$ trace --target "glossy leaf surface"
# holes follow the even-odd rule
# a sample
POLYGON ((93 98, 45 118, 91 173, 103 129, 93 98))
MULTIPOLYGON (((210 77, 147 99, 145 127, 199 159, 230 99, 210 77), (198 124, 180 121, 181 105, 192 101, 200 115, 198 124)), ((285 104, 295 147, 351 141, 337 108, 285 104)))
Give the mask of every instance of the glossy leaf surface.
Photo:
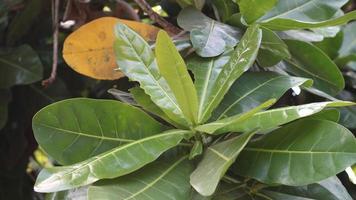
POLYGON ((6 88, 10 87, 14 85, 23 84, 29 84, 41 80, 43 75, 43 67, 39 57, 35 51, 28 45, 23 45, 16 48, 10 49, 0 50, 0 88, 6 88))
POLYGON ((236 5, 232 0, 213 0, 212 3, 213 4, 220 19, 219 21, 226 22, 233 14, 237 13, 238 9, 236 5))
POLYGON ((139 109, 117 101, 107 100, 97 100, 93 99, 77 98, 62 101, 49 105, 38 112, 33 119, 33 129, 35 137, 40 146, 53 158, 62 164, 73 164, 87 159, 109 150, 115 147, 129 143, 161 132, 167 128, 139 109))
POLYGON ((239 41, 241 35, 240 30, 236 28, 220 22, 214 20, 206 16, 194 8, 188 7, 181 11, 178 17, 178 23, 180 27, 187 31, 191 31, 190 36, 191 41, 198 54, 203 57, 213 57, 221 54, 228 49, 235 46, 239 41))
POLYGON ((160 73, 154 55, 146 41, 136 33, 125 25, 119 24, 115 27, 117 40, 115 41, 114 48, 118 65, 121 71, 132 80, 140 82, 140 87, 144 89, 146 94, 150 96, 153 102, 157 105, 173 120, 183 125, 188 125, 174 95, 167 82, 160 73))
POLYGON ((317 182, 334 175, 340 172, 352 164, 356 162, 356 141, 352 133, 342 126, 331 121, 311 120, 302 120, 292 123, 265 135, 257 140, 248 144, 240 154, 236 164, 234 166, 234 172, 240 175, 251 177, 268 184, 280 184, 298 186, 317 182))
POLYGON ((190 182, 196 191, 205 196, 209 196, 213 194, 216 189, 221 178, 236 159, 236 158, 241 151, 255 132, 249 132, 223 142, 214 145, 207 148, 202 159, 190 177, 190 182))
POLYGON ((142 170, 116 179, 100 181, 89 188, 88 196, 89 196, 88 200, 106 199, 107 200, 127 200, 131 199, 140 200, 152 199, 159 200, 167 200, 165 199, 179 200, 188 199, 191 188, 189 181, 189 175, 192 171, 192 166, 189 162, 186 156, 177 159, 165 160, 158 160, 144 167, 142 170))
POLYGON ((253 0, 255 1, 247 0, 234 0, 239 6, 240 11, 245 21, 249 24, 253 23, 254 22, 265 14, 274 7, 274 5, 279 1, 277 0, 253 0))
POLYGON ((213 113, 211 120, 216 120, 228 117, 245 112, 255 107, 271 98, 279 99, 287 90, 294 87, 302 86, 311 86, 312 81, 308 79, 296 77, 280 75, 270 72, 247 72, 240 77, 231 87, 229 91, 224 98, 220 104, 213 113))
POLYGON ((128 174, 135 171, 158 158, 160 154, 177 145, 182 139, 190 136, 191 132, 182 130, 171 130, 135 141, 118 147, 93 157, 87 160, 73 165, 60 167, 47 168, 42 170, 37 179, 34 189, 38 192, 53 192, 65 190, 90 184, 100 179, 114 178, 128 174))
POLYGON ((227 131, 235 132, 242 132, 255 130, 257 129, 262 130, 266 130, 277 127, 300 118, 309 116, 319 112, 328 107, 338 107, 349 106, 354 105, 354 103, 345 101, 338 101, 334 102, 327 102, 313 103, 296 106, 285 107, 264 111, 257 113, 253 116, 246 120, 241 123, 227 126, 220 131, 229 132, 227 131))
POLYGON ((196 91, 192 80, 189 74, 185 63, 183 59, 174 45, 168 34, 161 30, 158 34, 155 50, 158 65, 161 75, 165 78, 175 97, 176 98, 180 108, 184 114, 185 118, 189 120, 191 124, 195 124, 197 122, 198 104, 198 99, 196 91))

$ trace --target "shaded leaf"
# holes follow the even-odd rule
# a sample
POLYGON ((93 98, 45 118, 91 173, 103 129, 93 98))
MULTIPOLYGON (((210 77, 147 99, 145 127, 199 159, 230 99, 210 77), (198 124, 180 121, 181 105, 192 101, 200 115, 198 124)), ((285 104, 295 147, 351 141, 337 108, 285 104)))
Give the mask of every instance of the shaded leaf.
POLYGON ((162 132, 167 128, 157 122, 145 113, 137 108, 116 101, 108 100, 97 100, 91 99, 77 98, 62 101, 49 105, 38 112, 33 119, 33 129, 35 137, 40 146, 53 158, 62 164, 71 164, 79 162, 119 146, 162 132))
POLYGON ((236 5, 232 0, 213 0, 212 3, 214 5, 215 9, 215 11, 219 17, 220 21, 225 22, 234 14, 237 13, 238 9, 236 5))
POLYGON ((176 0, 177 2, 182 8, 190 6, 194 6, 196 8, 200 10, 202 9, 204 5, 206 0, 176 0))
POLYGON ((162 76, 159 71, 156 60, 152 51, 146 41, 145 41, 136 33, 125 25, 120 23, 116 27, 116 36, 117 38, 114 45, 114 49, 118 65, 121 71, 132 80, 140 82, 140 87, 144 89, 145 93, 149 95, 153 102, 161 108, 163 112, 167 114, 171 119, 182 125, 188 126, 181 109, 178 104, 177 100, 174 95, 167 82, 162 76))
POLYGON ((253 23, 254 22, 265 14, 274 7, 274 5, 279 1, 277 0, 256 0, 250 1, 252 0, 234 0, 239 6, 240 11, 245 21, 249 24, 253 23))
POLYGON ((8 104, 11 100, 11 94, 10 90, 4 89, 0 89, 0 130, 4 127, 7 121, 8 115, 8 104))
POLYGON ((114 178, 125 175, 137 170, 158 158, 162 153, 178 144, 183 138, 188 137, 192 134, 190 131, 180 130, 172 130, 151 136, 120 146, 91 158, 85 161, 69 166, 48 168, 41 171, 37 178, 34 189, 38 192, 53 192, 65 190, 90 184, 100 179, 114 178))
POLYGON ((176 159, 172 159, 167 161, 163 160, 158 160, 146 166, 138 172, 115 179, 101 181, 89 187, 89 200, 105 199, 108 200, 123 200, 134 199, 139 200, 154 199, 156 200, 175 199, 179 200, 188 199, 191 188, 189 182, 189 175, 192 170, 192 166, 188 161, 186 156, 176 159))
POLYGON ((203 57, 211 57, 219 55, 237 44, 241 35, 241 31, 234 27, 216 21, 206 16, 193 8, 189 7, 182 10, 179 15, 177 20, 180 27, 182 27, 184 30, 191 31, 190 36, 193 46, 196 50, 197 54, 203 57))
POLYGON ((42 79, 43 68, 40 59, 35 51, 28 45, 23 45, 16 48, 10 49, 0 50, 0 88, 6 88, 10 87, 14 85, 23 84, 29 84, 38 81, 42 79))
POLYGON ((347 24, 342 31, 343 35, 343 39, 341 47, 339 50, 339 57, 337 58, 338 62, 336 63, 340 63, 340 60, 344 62, 338 66, 342 67, 348 64, 349 65, 353 68, 356 69, 356 46, 355 48, 356 35, 355 30, 356 26, 356 22, 352 22, 348 24, 347 24))
POLYGON ((340 112, 336 109, 327 109, 322 111, 321 111, 308 117, 308 119, 312 119, 327 120, 335 122, 338 122, 340 118, 340 112))
POLYGON ((338 55, 339 54, 338 52, 343 42, 343 34, 344 33, 340 32, 334 37, 328 38, 324 38, 324 40, 323 41, 314 43, 317 47, 327 54, 331 59, 335 59, 338 55))
POLYGON ((196 91, 184 61, 167 33, 163 31, 159 31, 157 38, 155 53, 159 69, 161 74, 166 80, 176 99, 183 114, 184 114, 185 118, 189 120, 191 124, 195 124, 197 122, 198 104, 198 99, 196 91))
POLYGON ((301 120, 294 123, 292 123, 265 135, 257 140, 248 144, 240 154, 233 170, 237 174, 254 178, 262 182, 269 184, 280 184, 298 186, 317 182, 334 175, 340 172, 352 164, 356 162, 356 141, 352 133, 341 125, 330 121, 312 120, 301 120))
POLYGON ((118 100, 124 103, 126 103, 130 105, 137 106, 137 104, 130 93, 125 92, 114 88, 112 88, 108 90, 108 94, 109 93, 113 96, 118 100))
POLYGON ((115 36, 113 31, 115 26, 118 22, 123 23, 133 29, 146 40, 154 40, 159 30, 158 28, 140 22, 124 20, 111 17, 104 17, 92 21, 82 26, 66 38, 63 48, 63 57, 69 66, 79 73, 96 79, 111 80, 119 79, 120 77, 124 76, 122 72, 115 70, 117 68, 116 61, 113 49, 113 44, 115 40, 115 36))
POLYGON ((189 155, 189 159, 192 159, 196 157, 197 156, 201 155, 203 152, 203 145, 201 141, 197 140, 197 142, 196 140, 191 150, 189 155))
POLYGON ((205 196, 209 196, 214 193, 219 182, 222 177, 233 163, 238 155, 250 139, 254 134, 256 132, 249 132, 223 142, 214 145, 207 148, 206 152, 204 154, 203 158, 200 162, 197 167, 193 172, 190 177, 190 182, 196 191, 205 196))

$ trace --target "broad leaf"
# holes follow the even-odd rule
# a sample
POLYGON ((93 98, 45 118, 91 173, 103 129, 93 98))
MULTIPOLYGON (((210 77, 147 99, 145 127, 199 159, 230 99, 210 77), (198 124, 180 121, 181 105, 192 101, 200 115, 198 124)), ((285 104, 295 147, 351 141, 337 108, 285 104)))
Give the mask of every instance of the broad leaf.
POLYGON ((140 82, 140 87, 144 89, 146 94, 150 96, 153 102, 157 105, 173 120, 182 125, 188 125, 180 108, 176 99, 167 82, 160 73, 154 55, 146 41, 133 31, 123 24, 119 24, 115 27, 117 40, 115 41, 114 48, 118 65, 121 71, 132 80, 140 82))
POLYGON ((69 190, 65 191, 56 192, 54 193, 50 193, 46 195, 45 200, 88 200, 88 187, 86 186, 84 187, 82 187, 69 190))
POLYGON ((239 6, 240 11, 245 21, 249 24, 253 23, 254 22, 265 14, 274 7, 278 0, 252 0, 254 1, 248 0, 234 0, 239 6))
POLYGON ((161 30, 158 34, 155 50, 158 65, 161 75, 165 78, 175 97, 176 98, 180 108, 184 114, 185 118, 189 120, 191 124, 195 124, 197 122, 198 104, 198 99, 196 91, 184 61, 167 33, 161 30))
POLYGON ((39 57, 35 51, 28 45, 23 45, 16 48, 10 49, 0 49, 0 88, 6 88, 10 87, 14 85, 23 84, 29 84, 41 80, 43 75, 43 69, 42 64, 39 57))
POLYGON ((147 164, 157 159, 165 151, 177 145, 184 138, 190 137, 192 133, 190 131, 180 130, 173 130, 141 139, 118 147, 93 157, 87 160, 70 166, 47 168, 43 169, 38 176, 34 189, 38 192, 53 192, 65 190, 90 184, 100 179, 114 178, 125 175, 137 170, 147 164))
POLYGON ((348 193, 346 189, 342 184, 339 179, 335 176, 334 176, 319 182, 304 186, 297 187, 285 186, 281 186, 263 189, 262 193, 274 199, 280 199, 278 196, 282 194, 293 196, 295 198, 300 198, 330 200, 352 200, 352 197, 348 193))
POLYGON ((218 120, 223 118, 228 117, 245 112, 255 107, 271 98, 279 99, 288 89, 302 85, 308 87, 312 85, 312 81, 308 79, 296 77, 280 75, 274 73, 268 72, 247 72, 238 79, 231 87, 229 91, 225 96, 223 100, 214 112, 212 118, 209 120, 218 120))
POLYGON ((220 20, 218 21, 226 22, 233 14, 237 13, 238 9, 236 5, 232 0, 212 0, 212 3, 215 9, 214 9, 217 14, 216 14, 220 20))
POLYGON ((340 113, 339 110, 334 108, 335 109, 326 109, 319 112, 308 117, 308 119, 312 119, 327 120, 335 122, 339 122, 340 117, 340 113))
POLYGON ((188 7, 181 11, 178 17, 178 23, 180 27, 187 31, 191 31, 190 36, 193 46, 196 50, 197 54, 203 57, 211 57, 216 56, 221 54, 228 49, 235 46, 239 41, 241 35, 240 30, 234 27, 216 21, 206 16, 194 8, 188 7))
POLYGON ((356 22, 352 22, 352 23, 347 24, 343 30, 342 31, 343 35, 343 39, 341 47, 339 50, 339 56, 338 60, 344 60, 343 64, 340 66, 343 66, 347 64, 352 66, 355 70, 356 68, 356 46, 355 48, 356 35, 355 30, 356 26, 356 22))
POLYGON ((273 66, 278 63, 282 60, 291 57, 290 53, 289 53, 287 45, 281 40, 277 34, 270 30, 266 28, 262 28, 262 40, 260 48, 257 59, 259 64, 264 67, 268 67, 273 66))
POLYGON ((4 127, 7 121, 8 115, 8 103, 10 102, 11 98, 11 94, 10 90, 4 89, 0 89, 0 130, 4 127))
POLYGON ((309 43, 295 40, 286 40, 289 50, 293 57, 289 60, 286 60, 286 70, 291 73, 298 76, 314 79, 314 83, 313 87, 326 93, 333 96, 343 89, 345 85, 343 77, 340 71, 336 65, 327 55, 318 48, 313 45, 309 43))
POLYGON ((338 55, 339 54, 338 52, 341 47, 343 40, 344 37, 342 32, 340 31, 336 36, 329 38, 324 38, 324 40, 323 41, 314 43, 317 47, 327 54, 331 59, 335 59, 338 55))
POLYGON ((124 20, 112 17, 103 17, 92 21, 82 26, 66 38, 63 48, 63 57, 69 66, 77 72, 84 75, 97 79, 108 80, 114 80, 124 76, 122 72, 115 70, 117 66, 114 52, 112 47, 115 40, 115 36, 112 28, 118 23, 123 23, 133 29, 147 41, 154 41, 159 30, 157 27, 134 21, 124 20))
MULTIPOLYGON (((213 85, 210 86, 210 88, 203 87, 204 90, 209 89, 209 96, 206 96, 206 98, 200 98, 200 106, 198 116, 198 122, 203 122, 207 121, 210 117, 212 112, 219 104, 233 83, 252 65, 256 58, 261 40, 262 34, 260 29, 256 26, 250 26, 247 30, 240 42, 233 52, 231 53, 231 57, 229 61, 223 66, 219 74, 217 75, 216 80, 213 85)), ((207 75, 207 79, 203 80, 206 82, 211 77, 207 75)), ((202 94, 207 92, 203 91, 202 94)))
POLYGON ((34 116, 32 124, 34 133, 36 140, 42 148, 45 151, 53 158, 60 163, 65 165, 79 162, 121 145, 129 143, 161 132, 167 128, 165 127, 137 108, 116 101, 108 100, 97 100, 91 99, 77 98, 62 101, 52 104, 42 109, 34 116))
POLYGON ((197 127, 195 127, 195 130, 211 134, 215 134, 213 133, 220 134, 225 132, 219 130, 226 130, 227 127, 233 127, 236 125, 242 124, 251 117, 258 112, 269 107, 275 103, 276 101, 275 99, 271 99, 246 112, 241 114, 226 118, 213 122, 201 125, 197 127))
POLYGON ((356 141, 352 133, 344 127, 336 123, 330 121, 312 120, 302 120, 292 123, 265 135, 257 140, 248 144, 240 154, 234 167, 233 171, 239 175, 251 177, 268 184, 280 184, 298 186, 313 183, 335 175, 356 162, 356 141))
POLYGON ((132 199, 141 200, 152 199, 156 200, 177 199, 188 199, 191 189, 189 182, 189 175, 192 171, 192 165, 188 162, 187 155, 178 159, 167 160, 159 160, 145 167, 137 172, 116 179, 100 181, 89 188, 88 196, 89 196, 88 200, 106 199, 107 200, 125 200, 132 199))
POLYGON ((233 163, 238 155, 250 139, 254 134, 256 132, 249 132, 223 142, 216 144, 212 146, 208 147, 202 159, 190 177, 190 182, 196 191, 205 196, 209 196, 214 193, 219 182, 222 177, 233 163))
POLYGON ((245 132, 255 130, 257 129, 262 130, 266 130, 271 129, 295 120, 300 118, 309 116, 319 112, 328 107, 339 107, 355 105, 354 103, 345 101, 336 101, 334 102, 327 102, 313 103, 296 106, 284 107, 260 112, 255 114, 251 117, 241 123, 237 124, 238 123, 226 127, 219 131, 224 132, 245 132))

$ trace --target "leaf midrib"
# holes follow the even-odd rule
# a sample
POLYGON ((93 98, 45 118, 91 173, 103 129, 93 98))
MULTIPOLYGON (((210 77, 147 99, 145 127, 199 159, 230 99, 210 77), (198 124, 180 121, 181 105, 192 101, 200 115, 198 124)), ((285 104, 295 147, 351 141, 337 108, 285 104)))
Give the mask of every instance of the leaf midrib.
POLYGON ((37 74, 34 73, 26 68, 24 68, 14 63, 8 61, 0 57, 0 62, 2 62, 6 64, 14 67, 20 70, 26 71, 26 72, 30 74, 34 77, 38 77, 37 74))

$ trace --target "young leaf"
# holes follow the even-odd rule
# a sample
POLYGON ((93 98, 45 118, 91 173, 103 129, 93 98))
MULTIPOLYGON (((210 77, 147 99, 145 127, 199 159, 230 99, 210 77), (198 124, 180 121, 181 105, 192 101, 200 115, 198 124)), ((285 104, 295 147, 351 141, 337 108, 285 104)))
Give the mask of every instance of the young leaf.
POLYGON ((312 120, 307 119, 295 122, 278 129, 247 145, 240 154, 236 164, 234 166, 233 171, 239 175, 251 177, 268 184, 282 184, 286 185, 299 186, 317 182, 334 175, 340 172, 356 162, 356 141, 352 133, 344 127, 336 123, 330 121, 312 120))
POLYGON ((345 85, 343 76, 338 68, 334 62, 323 52, 319 49, 313 45, 309 43, 295 40, 284 40, 288 46, 289 50, 292 55, 292 59, 287 60, 286 70, 291 73, 298 76, 309 78, 313 79, 315 88, 333 96, 343 89, 345 85))
POLYGON ((180 55, 169 36, 166 32, 160 31, 158 34, 155 51, 156 56, 158 65, 161 75, 165 78, 175 97, 185 117, 185 118, 189 120, 191 124, 195 124, 197 122, 198 104, 198 100, 196 91, 192 80, 188 72, 187 68, 183 59, 180 55))
POLYGON ((177 159, 167 160, 158 160, 146 166, 142 169, 136 172, 116 179, 100 181, 89 187, 88 196, 89 196, 88 200, 106 199, 107 200, 127 200, 131 199, 140 200, 152 199, 156 200, 177 199, 188 199, 191 189, 189 182, 189 175, 193 170, 192 166, 188 161, 187 156, 184 156, 177 159))
POLYGON ((308 87, 312 85, 312 80, 298 77, 280 75, 270 72, 247 72, 240 77, 231 87, 218 107, 214 111, 210 121, 214 120, 218 120, 238 114, 245 112, 255 107, 271 98, 279 99, 287 90, 294 87, 302 86, 308 87))
POLYGON ((278 0, 252 0, 254 1, 248 0, 235 0, 233 1, 239 5, 239 7, 240 11, 244 19, 248 24, 252 24, 254 22, 270 10, 271 10, 278 0))
POLYGON ((161 108, 171 119, 184 126, 188 126, 188 123, 185 119, 181 109, 179 106, 177 101, 167 82, 160 73, 154 55, 146 41, 124 24, 119 23, 116 27, 116 36, 117 38, 114 45, 114 49, 118 65, 122 72, 132 80, 140 82, 140 87, 144 89, 146 94, 150 96, 153 102, 161 108))
POLYGON ((190 177, 190 182, 196 191, 205 196, 209 196, 213 194, 219 182, 222 177, 233 163, 238 155, 250 139, 254 134, 256 132, 249 132, 228 140, 209 147, 204 154, 203 158, 198 165, 190 177))
POLYGON ((167 128, 139 109, 117 101, 107 100, 100 100, 79 98, 61 101, 50 105, 41 110, 33 117, 32 126, 36 140, 44 151, 61 164, 65 165, 80 162, 116 147, 147 137, 154 135, 167 129, 167 128), (135 122, 127 126, 127 122, 135 122))
POLYGON ((199 110, 198 118, 198 122, 204 122, 208 120, 211 115, 211 113, 219 104, 228 90, 235 81, 238 78, 252 65, 256 58, 259 47, 261 40, 262 35, 261 31, 257 25, 255 25, 248 28, 240 42, 233 52, 230 59, 227 64, 224 65, 216 80, 215 84, 211 88, 210 96, 204 99, 205 101, 202 107, 200 107, 204 110, 199 110))
POLYGON ((38 192, 53 192, 65 190, 90 184, 100 179, 114 178, 128 174, 157 159, 162 153, 178 144, 183 138, 190 137, 192 133, 190 131, 180 130, 173 130, 141 139, 113 149, 93 157, 85 161, 69 166, 48 168, 42 170, 37 179, 34 189, 38 192))
POLYGON ((197 140, 197 142, 196 140, 190 152, 189 157, 190 160, 196 157, 197 156, 202 154, 203 150, 203 145, 201 141, 197 140))
POLYGON ((115 40, 115 36, 112 28, 118 23, 123 23, 133 29, 146 40, 154 41, 159 30, 159 28, 135 21, 124 20, 112 17, 103 17, 92 21, 82 26, 66 38, 63 48, 63 57, 69 66, 79 73, 96 79, 109 80, 114 80, 124 76, 122 72, 114 69, 117 68, 115 56, 112 46, 115 40))
POLYGON ((245 132, 255 130, 257 129, 262 130, 266 130, 278 127, 278 126, 295 120, 300 118, 309 116, 319 112, 328 107, 337 107, 350 106, 355 105, 355 103, 344 101, 337 101, 333 102, 329 102, 313 103, 296 106, 284 107, 260 112, 255 114, 251 117, 241 123, 236 123, 229 126, 224 127, 220 132, 245 132))

